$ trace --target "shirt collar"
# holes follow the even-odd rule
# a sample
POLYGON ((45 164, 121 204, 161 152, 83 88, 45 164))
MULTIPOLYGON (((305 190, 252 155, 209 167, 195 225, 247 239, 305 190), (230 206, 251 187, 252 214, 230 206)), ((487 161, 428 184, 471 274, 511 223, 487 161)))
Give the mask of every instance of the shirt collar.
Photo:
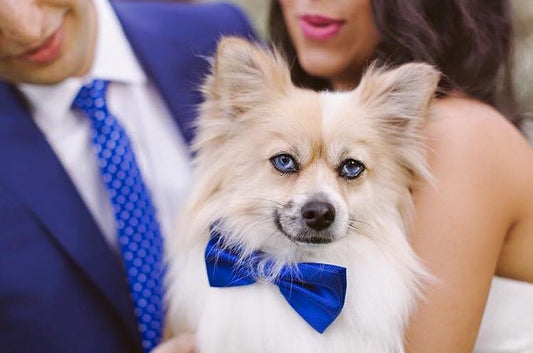
POLYGON ((53 85, 19 84, 18 87, 26 97, 34 111, 34 116, 44 119, 56 121, 66 116, 66 112, 70 109, 73 100, 82 86, 96 78, 124 84, 140 84, 145 83, 147 79, 132 50, 117 17, 108 0, 94 0, 98 24, 95 51, 92 68, 86 76, 80 78, 76 77, 69 78, 57 84, 53 85))

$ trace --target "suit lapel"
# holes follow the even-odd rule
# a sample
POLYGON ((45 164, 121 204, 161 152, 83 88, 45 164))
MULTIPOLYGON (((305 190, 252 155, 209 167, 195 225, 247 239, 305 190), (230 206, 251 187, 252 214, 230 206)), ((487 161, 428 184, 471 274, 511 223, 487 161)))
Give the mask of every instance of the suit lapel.
MULTIPOLYGON (((117 311, 134 339, 138 340, 138 332, 127 285, 127 278, 119 258, 113 253, 87 209, 74 185, 55 154, 27 111, 22 97, 13 87, 0 81, 0 181, 24 202, 30 211, 42 225, 51 241, 72 260, 73 265, 92 282, 117 311)), ((153 78, 188 144, 191 140, 193 135, 191 123, 195 107, 200 98, 199 93, 191 93, 191 87, 199 81, 197 60, 188 64, 175 61, 178 56, 175 48, 180 46, 179 42, 163 40, 159 43, 143 44, 159 40, 151 34, 147 34, 133 26, 126 26, 135 33, 133 46, 139 56, 147 73, 153 78), (186 84, 176 84, 176 82, 186 82, 186 84)), ((207 68, 207 62, 201 64, 207 68)))
MULTIPOLYGON (((129 2, 113 2, 114 7, 124 30, 136 55, 148 76, 153 80, 169 109, 185 141, 190 144, 194 134, 193 120, 196 115, 197 105, 201 102, 200 85, 204 77, 201 75, 208 72, 209 63, 206 56, 211 55, 216 46, 218 36, 213 33, 208 33, 209 26, 206 26, 206 33, 191 33, 186 29, 196 27, 187 22, 192 21, 184 14, 180 15, 179 30, 176 24, 176 16, 160 11, 157 22, 153 21, 149 27, 145 25, 146 14, 141 6, 135 7, 129 2)), ((172 4, 177 8, 180 4, 172 4)))
POLYGON ((49 237, 72 261, 75 266, 95 285, 114 306, 134 337, 137 335, 133 313, 129 298, 126 277, 119 259, 111 250, 84 204, 70 179, 47 142, 25 109, 22 98, 12 87, 0 82, 0 156, 0 181, 23 200, 29 209, 46 230, 49 237))

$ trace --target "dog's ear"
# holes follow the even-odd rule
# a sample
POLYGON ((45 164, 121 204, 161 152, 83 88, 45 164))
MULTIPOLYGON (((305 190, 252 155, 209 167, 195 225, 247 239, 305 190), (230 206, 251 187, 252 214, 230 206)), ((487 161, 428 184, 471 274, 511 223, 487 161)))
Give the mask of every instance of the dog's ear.
POLYGON ((360 100, 375 116, 376 120, 391 133, 406 135, 421 128, 428 114, 429 103, 433 98, 440 79, 440 74, 432 65, 421 63, 410 63, 388 71, 372 65, 363 77, 359 86, 356 90, 360 100))
POLYGON ((389 151, 396 155, 395 160, 413 177, 412 182, 420 179, 433 180, 427 167, 425 141, 422 129, 425 122, 430 113, 430 103, 435 94, 440 78, 440 73, 430 65, 419 63, 412 63, 403 65, 395 69, 387 71, 373 67, 368 70, 355 92, 372 121, 376 123, 378 128, 382 133, 387 144, 393 148, 389 151))
POLYGON ((290 74, 287 66, 281 56, 274 51, 270 51, 257 45, 236 37, 225 37, 220 41, 211 64, 211 72, 207 77, 202 88, 205 100, 199 107, 199 115, 195 122, 197 131, 192 148, 195 154, 195 168, 197 184, 201 192, 197 193, 199 202, 207 200, 219 187, 232 160, 227 155, 226 142, 244 130, 243 125, 253 121, 251 112, 267 108, 269 103, 278 97, 284 96, 291 86, 290 74))
POLYGON ((207 99, 217 102, 219 107, 231 115, 239 115, 252 109, 263 102, 267 102, 276 97, 285 93, 291 83, 290 74, 287 66, 279 54, 237 37, 225 37, 219 42, 212 66, 212 72, 203 88, 207 99))

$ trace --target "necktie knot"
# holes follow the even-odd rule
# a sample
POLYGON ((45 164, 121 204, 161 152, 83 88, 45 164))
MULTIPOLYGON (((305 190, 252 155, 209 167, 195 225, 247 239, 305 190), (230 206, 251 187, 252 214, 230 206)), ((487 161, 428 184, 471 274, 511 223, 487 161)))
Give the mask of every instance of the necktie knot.
POLYGON ((97 121, 103 121, 108 112, 106 98, 107 89, 110 81, 96 79, 90 83, 82 86, 72 103, 72 108, 86 114, 88 116, 97 121))

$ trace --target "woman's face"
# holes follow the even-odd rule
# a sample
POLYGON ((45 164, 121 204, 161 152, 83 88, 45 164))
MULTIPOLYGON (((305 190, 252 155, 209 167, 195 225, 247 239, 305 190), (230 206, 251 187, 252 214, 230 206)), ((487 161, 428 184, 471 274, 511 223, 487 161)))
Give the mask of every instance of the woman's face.
POLYGON ((380 40, 380 36, 374 23, 371 0, 279 0, 288 31, 297 53, 298 59, 302 67, 308 74, 329 80, 335 88, 351 88, 358 82, 363 66, 372 56, 380 40))

